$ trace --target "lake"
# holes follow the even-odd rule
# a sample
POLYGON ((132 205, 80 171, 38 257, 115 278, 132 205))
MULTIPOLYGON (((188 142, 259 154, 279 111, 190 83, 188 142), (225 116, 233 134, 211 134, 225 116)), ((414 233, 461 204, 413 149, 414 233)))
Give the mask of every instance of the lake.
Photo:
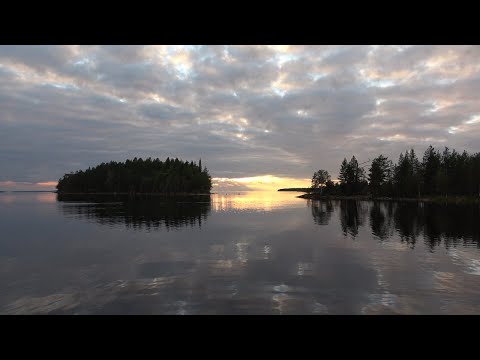
POLYGON ((480 314, 480 205, 450 205, 342 200, 314 201, 296 198, 301 193, 275 192, 239 192, 167 201, 159 197, 132 201, 110 197, 82 199, 69 197, 59 199, 55 193, 0 193, 0 313, 6 314, 480 314))

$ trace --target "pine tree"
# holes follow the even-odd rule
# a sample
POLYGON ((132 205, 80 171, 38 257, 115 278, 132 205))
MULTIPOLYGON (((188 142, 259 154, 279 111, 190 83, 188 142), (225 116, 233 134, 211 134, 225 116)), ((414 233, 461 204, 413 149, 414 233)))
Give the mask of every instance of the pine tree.
POLYGON ((344 184, 347 182, 347 178, 348 164, 346 159, 345 157, 343 161, 342 161, 340 170, 339 175, 339 179, 342 184, 344 184))

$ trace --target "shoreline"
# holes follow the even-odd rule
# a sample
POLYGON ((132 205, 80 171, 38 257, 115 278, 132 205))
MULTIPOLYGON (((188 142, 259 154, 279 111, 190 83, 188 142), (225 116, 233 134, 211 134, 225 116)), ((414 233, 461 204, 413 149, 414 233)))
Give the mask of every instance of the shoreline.
POLYGON ((138 192, 134 193, 122 192, 86 192, 88 193, 80 192, 59 192, 55 192, 60 195, 81 195, 90 196, 101 195, 116 196, 121 195, 134 196, 206 196, 216 194, 214 193, 144 193, 138 192))
POLYGON ((410 198, 381 197, 375 197, 368 195, 323 195, 312 193, 304 194, 296 197, 299 198, 314 200, 347 200, 370 201, 385 201, 408 202, 444 203, 471 204, 480 203, 480 198, 470 197, 458 197, 454 196, 446 197, 432 197, 410 198))

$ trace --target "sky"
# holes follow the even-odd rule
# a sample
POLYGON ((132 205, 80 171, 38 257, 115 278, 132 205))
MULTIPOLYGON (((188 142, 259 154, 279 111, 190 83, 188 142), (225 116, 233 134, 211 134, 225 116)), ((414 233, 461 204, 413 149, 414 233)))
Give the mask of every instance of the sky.
POLYGON ((362 163, 383 153, 395 162, 401 152, 414 147, 419 157, 430 144, 436 148, 452 147, 458 151, 479 152, 480 146, 480 46, 314 46, 310 45, 234 46, 9 46, 0 45, 0 190, 52 189, 63 174, 113 160, 122 161, 136 157, 165 159, 171 157, 197 161, 201 158, 213 178, 214 190, 245 190, 308 186, 312 175, 317 169, 325 169, 336 179, 342 159, 354 156, 362 163))

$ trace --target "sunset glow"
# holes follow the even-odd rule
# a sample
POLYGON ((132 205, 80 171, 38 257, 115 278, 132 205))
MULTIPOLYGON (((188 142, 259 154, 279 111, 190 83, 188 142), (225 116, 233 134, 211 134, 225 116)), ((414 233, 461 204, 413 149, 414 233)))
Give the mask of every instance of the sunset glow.
POLYGON ((57 181, 49 181, 33 183, 29 182, 2 181, 0 181, 0 191, 17 191, 40 190, 55 190, 55 186, 57 185, 57 181))
POLYGON ((263 175, 261 176, 234 178, 213 178, 213 191, 244 190, 276 191, 281 188, 310 187, 311 179, 300 179, 284 177, 279 177, 272 175, 263 175))

